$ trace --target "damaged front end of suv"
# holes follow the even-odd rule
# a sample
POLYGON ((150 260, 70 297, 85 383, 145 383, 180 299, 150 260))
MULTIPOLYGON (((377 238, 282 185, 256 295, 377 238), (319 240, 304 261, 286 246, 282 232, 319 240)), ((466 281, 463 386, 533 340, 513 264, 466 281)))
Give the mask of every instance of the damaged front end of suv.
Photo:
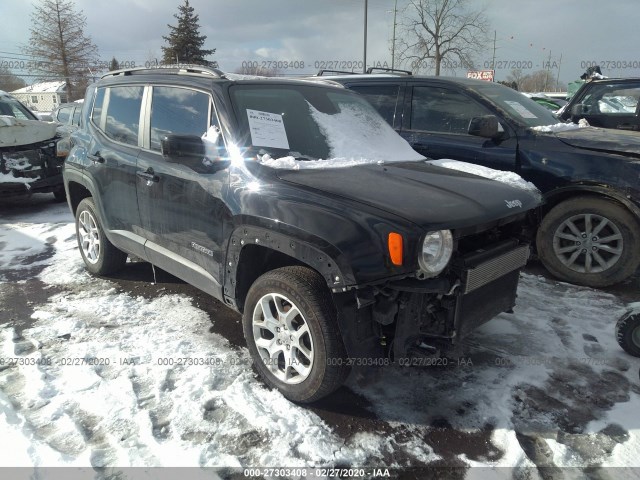
POLYGON ((0 118, 0 198, 28 195, 35 193, 53 193, 57 200, 61 201, 65 199, 65 195, 62 177, 62 166, 70 148, 69 137, 54 123, 39 121, 15 99, 7 99, 7 95, 0 97, 0 102, 7 104, 12 100, 19 106, 23 107, 24 111, 16 108, 6 111, 2 108, 0 118))

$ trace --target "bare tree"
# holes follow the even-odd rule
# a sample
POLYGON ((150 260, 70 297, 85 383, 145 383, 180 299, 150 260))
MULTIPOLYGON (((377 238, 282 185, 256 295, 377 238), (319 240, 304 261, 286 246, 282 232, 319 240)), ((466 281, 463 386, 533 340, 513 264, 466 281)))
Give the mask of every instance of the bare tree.
POLYGON ((234 73, 246 75, 268 77, 275 77, 279 75, 279 71, 276 69, 272 69, 264 68, 258 65, 254 66, 248 66, 246 65, 241 67, 234 70, 234 73))
POLYGON ((15 75, 5 66, 0 66, 0 90, 9 92, 25 87, 25 83, 23 79, 15 75))
POLYGON ((400 60, 405 64, 409 63, 414 70, 419 70, 427 66, 433 66, 436 75, 440 75, 442 68, 473 68, 473 55, 480 53, 488 41, 489 22, 482 9, 470 10, 470 0, 410 0, 403 11, 400 25, 401 31, 398 51, 400 60))
POLYGON ((538 92, 559 91, 566 90, 566 86, 562 82, 558 82, 552 72, 548 70, 539 70, 526 75, 520 70, 513 70, 507 77, 507 81, 511 81, 516 83, 519 91, 534 93, 538 92))
POLYGON ((35 6, 31 16, 30 40, 28 45, 23 47, 24 52, 33 58, 29 70, 39 75, 42 80, 65 79, 69 100, 73 100, 82 96, 81 87, 87 83, 90 75, 90 67, 97 63, 97 48, 83 31, 86 26, 86 18, 81 11, 77 11, 72 0, 42 0, 35 6))

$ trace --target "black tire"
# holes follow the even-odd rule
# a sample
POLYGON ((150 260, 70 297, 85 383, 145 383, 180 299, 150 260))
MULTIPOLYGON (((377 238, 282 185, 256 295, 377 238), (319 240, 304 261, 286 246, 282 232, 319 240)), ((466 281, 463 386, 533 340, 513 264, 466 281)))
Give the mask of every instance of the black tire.
POLYGON ((118 249, 109 241, 104 233, 100 219, 96 212, 95 205, 92 198, 89 197, 84 199, 80 202, 76 211, 76 231, 77 239, 81 255, 89 272, 100 275, 106 275, 114 272, 122 268, 126 264, 127 254, 118 249), (88 236, 93 238, 93 245, 98 244, 98 249, 92 252, 96 254, 92 257, 90 251, 87 251, 86 244, 83 248, 83 232, 85 238, 88 236), (90 235, 87 235, 87 230, 85 225, 81 220, 89 220, 92 219, 94 226, 90 235))
MULTIPOLYGON (((331 393, 341 386, 349 372, 346 362, 346 351, 338 328, 335 308, 325 282, 319 274, 305 267, 293 266, 278 269, 265 273, 255 281, 249 290, 245 304, 243 318, 243 330, 255 367, 266 384, 277 389, 287 398, 295 402, 308 403, 315 401, 331 393), (300 315, 294 315, 299 332, 303 330, 302 325, 307 324, 309 336, 303 335, 304 348, 311 352, 312 364, 294 343, 280 343, 279 336, 289 337, 288 330, 277 328, 279 333, 273 333, 271 328, 254 327, 254 318, 264 320, 262 299, 278 298, 283 312, 297 309, 300 315), (296 371, 291 373, 298 376, 285 381, 276 375, 287 375, 286 355, 294 356, 302 362, 300 367, 311 372, 305 375, 296 371), (272 337, 273 350, 284 350, 275 356, 269 351, 269 358, 265 347, 258 347, 254 330, 258 330, 259 340, 268 341, 265 337, 272 337), (276 357, 277 361, 268 359, 276 357)), ((275 304, 266 300, 272 313, 277 313, 275 304)), ((285 321, 273 319, 277 322, 269 325, 285 325, 285 321)))
POLYGON ((536 239, 538 256, 549 272, 558 278, 572 283, 594 287, 603 287, 619 283, 634 274, 640 264, 640 225, 635 217, 621 205, 609 199, 585 196, 569 199, 555 206, 544 217, 538 230, 536 239), (568 266, 574 254, 578 255, 574 264, 568 266), (572 226, 577 228, 576 233, 569 226, 569 221, 572 226), (588 255, 589 260, 585 252, 593 252, 588 255))
POLYGON ((616 325, 616 338, 619 345, 628 353, 633 356, 640 357, 640 311, 629 311, 622 317, 618 321, 616 325))
POLYGON ((66 193, 63 187, 62 189, 56 190, 53 193, 56 202, 62 202, 66 201, 66 193))

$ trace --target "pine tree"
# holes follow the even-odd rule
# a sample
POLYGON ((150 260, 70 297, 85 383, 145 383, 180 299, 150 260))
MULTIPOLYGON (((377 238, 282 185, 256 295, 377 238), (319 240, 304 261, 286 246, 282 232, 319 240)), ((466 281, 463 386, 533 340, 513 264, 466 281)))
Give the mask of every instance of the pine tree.
POLYGON ((24 52, 33 58, 29 71, 36 73, 43 80, 65 80, 69 100, 73 100, 82 96, 81 86, 86 84, 91 74, 90 68, 97 62, 97 48, 83 31, 86 25, 86 18, 81 11, 76 11, 75 6, 72 0, 40 0, 31 15, 30 43, 23 47, 24 52))
POLYGON ((178 21, 177 26, 168 25, 170 31, 169 36, 163 36, 163 39, 168 43, 167 47, 162 47, 164 57, 163 59, 165 64, 185 63, 203 65, 217 67, 217 62, 206 61, 205 57, 213 54, 216 49, 203 49, 204 43, 207 37, 199 34, 199 15, 194 13, 194 8, 190 6, 189 0, 184 0, 184 4, 178 6, 179 13, 173 15, 178 21))
POLYGON ((119 70, 120 68, 120 67, 119 63, 115 57, 113 57, 110 63, 109 69, 110 71, 119 70))

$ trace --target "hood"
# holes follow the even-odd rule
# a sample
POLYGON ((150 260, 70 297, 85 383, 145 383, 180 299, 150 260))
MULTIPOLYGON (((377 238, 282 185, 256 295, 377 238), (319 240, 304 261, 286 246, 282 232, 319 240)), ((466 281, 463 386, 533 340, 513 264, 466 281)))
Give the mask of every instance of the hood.
POLYGON ((539 197, 529 191, 512 187, 496 181, 449 169, 431 165, 425 162, 402 162, 379 165, 375 164, 340 168, 290 170, 280 170, 277 174, 283 181, 315 189, 329 194, 334 197, 341 197, 372 206, 403 218, 426 229, 463 228, 479 225, 522 213, 540 204, 539 197))
POLYGON ((0 148, 5 147, 11 147, 23 145, 29 145, 51 139, 56 136, 57 128, 57 124, 52 122, 46 122, 34 120, 26 120, 20 119, 10 116, 0 116, 0 148))
POLYGON ((621 130, 605 129, 590 127, 554 133, 556 137, 566 144, 576 148, 626 155, 640 158, 640 135, 636 132, 629 132, 621 130))

